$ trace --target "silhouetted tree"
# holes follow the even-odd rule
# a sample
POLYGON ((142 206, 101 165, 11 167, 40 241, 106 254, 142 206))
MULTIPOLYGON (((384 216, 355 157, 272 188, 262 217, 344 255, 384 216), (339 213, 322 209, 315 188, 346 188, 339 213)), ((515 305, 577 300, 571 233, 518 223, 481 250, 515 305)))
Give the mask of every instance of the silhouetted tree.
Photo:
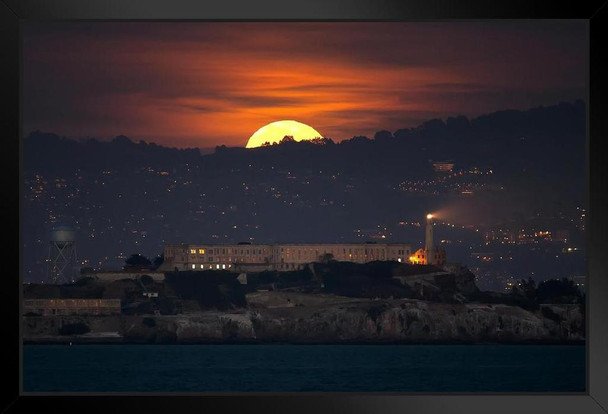
POLYGON ((154 283, 154 279, 151 276, 147 275, 142 275, 140 278, 140 283, 141 281, 142 285, 147 286, 151 285, 154 283))
POLYGON ((306 142, 318 145, 333 145, 335 144, 333 140, 330 138, 324 138, 316 137, 310 140, 304 142, 306 142))
POLYGON ((112 141, 112 143, 127 146, 129 146, 135 144, 129 138, 123 135, 118 135, 120 136, 116 136, 112 141))
POLYGON ((381 130, 381 131, 376 132, 374 136, 374 140, 378 142, 389 142, 393 137, 392 133, 389 131, 385 130, 381 130))
POLYGON ((122 268, 125 270, 144 270, 150 269, 152 264, 150 260, 144 256, 140 254, 133 254, 125 260, 125 266, 122 268))
POLYGON ((516 304, 526 309, 537 309, 537 300, 536 283, 532 278, 528 278, 528 280, 522 279, 517 284, 512 287, 511 292, 511 296, 515 298, 516 304))
POLYGON ((321 256, 321 262, 325 264, 326 264, 334 260, 334 255, 330 253, 326 253, 321 256))
POLYGON ((446 125, 449 130, 454 133, 462 133, 468 131, 470 128, 470 123, 467 117, 461 115, 456 117, 448 117, 446 121, 446 125))
POLYGON ((356 136, 348 140, 342 141, 343 144, 351 143, 355 144, 358 143, 367 143, 371 141, 368 137, 364 136, 356 136))
POLYGON ((537 291, 537 299, 539 303, 579 303, 583 302, 583 295, 573 281, 565 278, 558 280, 548 280, 539 284, 537 291))
POLYGON ((393 134, 396 139, 402 141, 406 140, 407 138, 411 136, 412 132, 410 129, 404 128, 406 129, 400 129, 394 132, 394 134, 393 134))
POLYGON ((527 281, 522 279, 521 282, 521 287, 523 294, 527 299, 531 300, 535 300, 536 298, 536 284, 534 280, 530 277, 529 277, 527 281))

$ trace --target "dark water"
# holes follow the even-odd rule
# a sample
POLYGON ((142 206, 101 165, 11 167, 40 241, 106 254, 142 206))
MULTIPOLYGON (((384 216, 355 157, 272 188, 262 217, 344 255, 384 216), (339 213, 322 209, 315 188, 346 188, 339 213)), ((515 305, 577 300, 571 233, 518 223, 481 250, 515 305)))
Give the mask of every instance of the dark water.
POLYGON ((159 392, 164 391, 177 392, 398 392, 585 392, 585 346, 419 345, 139 345, 25 345, 23 358, 24 392, 64 391, 69 392, 159 392))

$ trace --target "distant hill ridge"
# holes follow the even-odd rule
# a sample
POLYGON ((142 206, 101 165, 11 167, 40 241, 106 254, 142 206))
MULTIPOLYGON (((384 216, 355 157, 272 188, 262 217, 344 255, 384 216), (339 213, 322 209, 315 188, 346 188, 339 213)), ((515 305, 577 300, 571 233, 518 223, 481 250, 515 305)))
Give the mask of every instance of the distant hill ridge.
POLYGON ((76 170, 91 171, 107 169, 120 171, 135 170, 151 166, 169 171, 178 170, 194 165, 202 171, 213 174, 239 169, 244 165, 271 166, 277 169, 334 171, 355 177, 375 171, 379 178, 385 176, 406 175, 412 178, 424 178, 433 174, 428 161, 447 159, 455 161, 457 168, 484 167, 499 167, 496 172, 508 176, 514 173, 535 173, 551 181, 569 180, 585 168, 585 104, 580 101, 535 108, 523 111, 507 110, 480 116, 470 120, 463 116, 429 120, 416 128, 377 132, 373 139, 359 136, 337 143, 325 139, 325 145, 316 145, 309 142, 291 142, 253 149, 217 147, 214 153, 202 155, 197 148, 181 149, 167 147, 141 141, 136 143, 121 134, 108 143, 92 139, 78 141, 39 131, 33 132, 25 139, 23 149, 25 171, 57 174, 70 173, 76 170))

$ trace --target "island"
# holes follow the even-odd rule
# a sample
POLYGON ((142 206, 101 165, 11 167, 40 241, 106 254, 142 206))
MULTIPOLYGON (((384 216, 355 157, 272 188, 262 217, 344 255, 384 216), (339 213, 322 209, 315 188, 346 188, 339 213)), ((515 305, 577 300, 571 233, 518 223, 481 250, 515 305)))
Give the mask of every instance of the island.
POLYGON ((226 343, 359 344, 364 343, 417 344, 494 343, 517 344, 580 344, 585 342, 585 295, 571 280, 548 280, 537 285, 532 279, 522 280, 505 293, 482 291, 475 285, 475 275, 463 266, 442 267, 386 261, 375 261, 362 264, 329 259, 294 271, 268 271, 240 273, 223 270, 149 272, 143 271, 127 271, 86 274, 73 283, 58 285, 32 283, 23 285, 23 343, 50 344, 117 343, 184 344, 226 343))

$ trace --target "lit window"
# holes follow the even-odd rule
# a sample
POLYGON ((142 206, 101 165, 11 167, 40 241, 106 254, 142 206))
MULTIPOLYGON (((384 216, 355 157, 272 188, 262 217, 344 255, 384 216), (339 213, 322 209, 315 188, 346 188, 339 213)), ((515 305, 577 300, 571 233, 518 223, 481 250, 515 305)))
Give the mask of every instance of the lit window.
POLYGON ((195 264, 190 265, 192 266, 192 269, 195 269, 196 265, 195 267, 195 264))
POLYGON ((192 254, 196 254, 196 249, 190 249, 190 253, 192 254))
POLYGON ((398 258, 398 262, 401 262, 403 260, 400 258, 398 258))
POLYGON ((216 266, 216 269, 219 269, 220 267, 220 266, 218 263, 216 266))
POLYGON ((226 269, 226 265, 224 263, 222 266, 222 269, 226 269))
POLYGON ((200 249, 198 250, 199 254, 205 254, 205 249, 200 249))
POLYGON ((201 269, 203 269, 203 265, 201 263, 200 268, 201 269))

